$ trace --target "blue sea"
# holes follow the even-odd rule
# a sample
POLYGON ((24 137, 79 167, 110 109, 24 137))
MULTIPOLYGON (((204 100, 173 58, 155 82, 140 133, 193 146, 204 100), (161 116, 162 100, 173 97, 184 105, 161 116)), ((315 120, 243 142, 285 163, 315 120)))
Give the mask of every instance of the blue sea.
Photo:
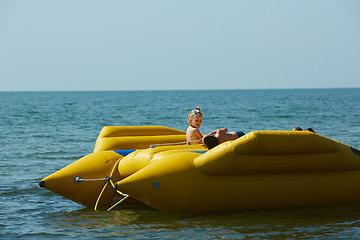
POLYGON ((201 106, 204 116, 200 130, 204 134, 221 127, 227 127, 230 131, 277 130, 290 130, 294 127, 313 128, 317 133, 360 149, 360 88, 355 89, 298 89, 276 90, 226 90, 182 91, 113 91, 91 92, 0 92, 0 239, 343 239, 360 239, 360 204, 316 207, 316 208, 281 209, 200 214, 190 213, 165 213, 143 206, 132 208, 118 208, 109 212, 99 211, 84 207, 39 187, 38 183, 43 178, 93 151, 97 137, 103 126, 137 126, 162 125, 186 131, 188 112, 197 106, 201 106))

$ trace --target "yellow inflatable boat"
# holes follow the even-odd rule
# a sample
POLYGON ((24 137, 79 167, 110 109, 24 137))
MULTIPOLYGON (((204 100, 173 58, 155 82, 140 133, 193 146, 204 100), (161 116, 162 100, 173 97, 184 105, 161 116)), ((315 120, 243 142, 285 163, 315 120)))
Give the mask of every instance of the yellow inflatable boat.
POLYGON ((136 127, 117 127, 104 127, 100 133, 93 152, 40 181, 40 186, 85 206, 97 208, 115 206, 120 203, 125 204, 143 203, 161 211, 178 212, 204 212, 312 206, 360 202, 360 150, 311 132, 275 131, 253 131, 234 141, 226 142, 208 151, 203 145, 185 145, 186 138, 183 131, 160 126, 136 127))

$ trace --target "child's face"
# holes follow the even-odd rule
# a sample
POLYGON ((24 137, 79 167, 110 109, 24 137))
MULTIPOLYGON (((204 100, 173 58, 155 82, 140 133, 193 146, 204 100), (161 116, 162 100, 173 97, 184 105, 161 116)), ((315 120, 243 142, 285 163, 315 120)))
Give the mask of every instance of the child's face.
POLYGON ((200 128, 202 121, 202 116, 198 115, 194 115, 196 116, 193 116, 190 120, 191 125, 196 128, 200 128))

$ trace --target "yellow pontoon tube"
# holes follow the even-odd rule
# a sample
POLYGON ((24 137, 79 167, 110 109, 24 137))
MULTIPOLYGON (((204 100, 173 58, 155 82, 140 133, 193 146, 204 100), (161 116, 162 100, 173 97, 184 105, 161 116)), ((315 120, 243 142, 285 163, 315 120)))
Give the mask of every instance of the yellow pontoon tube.
POLYGON ((292 207, 327 205, 331 204, 360 202, 360 163, 359 150, 338 142, 310 132, 252 132, 232 142, 224 143, 205 153, 193 151, 173 153, 155 161, 126 178, 117 182, 116 188, 146 204, 162 211, 179 212, 203 212, 292 207))
POLYGON ((234 141, 224 143, 208 151, 203 145, 185 145, 185 133, 175 129, 157 126, 155 127, 104 127, 99 136, 93 153, 86 156, 42 180, 40 186, 81 204, 91 207, 109 207, 119 199, 128 199, 120 204, 128 204, 135 200, 159 210, 173 212, 204 212, 309 206, 360 202, 360 150, 314 133, 285 131, 258 131, 249 133, 234 141))
MULTIPOLYGON (((140 150, 158 146, 156 151, 164 147, 159 146, 171 146, 172 149, 180 148, 192 149, 199 148, 205 150, 201 145, 185 145, 186 141, 185 132, 167 127, 159 126, 144 126, 138 127, 128 126, 109 126, 103 128, 98 137, 95 147, 94 152, 80 159, 47 177, 38 184, 42 187, 82 205, 90 207, 105 207, 109 206, 113 199, 122 198, 121 194, 114 191, 113 183, 127 176, 122 172, 121 177, 117 167, 124 157, 133 152, 140 150)), ((150 162, 142 161, 141 165, 139 161, 130 168, 134 172, 145 166, 150 162)), ((134 198, 130 198, 125 201, 130 204, 134 203, 134 198)))

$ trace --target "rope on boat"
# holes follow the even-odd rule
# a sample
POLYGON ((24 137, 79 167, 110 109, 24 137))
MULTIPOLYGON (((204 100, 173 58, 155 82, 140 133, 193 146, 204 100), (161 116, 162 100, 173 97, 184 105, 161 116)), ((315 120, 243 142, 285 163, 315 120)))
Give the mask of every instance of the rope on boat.
POLYGON ((199 140, 194 140, 190 141, 179 142, 167 143, 163 143, 153 144, 148 147, 150 148, 154 148, 158 146, 165 146, 180 145, 185 145, 189 144, 193 142, 199 142, 199 140))
MULTIPOLYGON (((116 163, 115 163, 113 168, 109 177, 98 179, 83 179, 80 177, 76 177, 75 176, 74 181, 78 182, 95 181, 106 181, 104 186, 97 199, 96 203, 93 210, 97 210, 97 207, 102 195, 108 184, 109 183, 119 195, 123 196, 124 197, 114 204, 109 208, 106 210, 109 211, 124 201, 128 198, 129 198, 129 195, 121 192, 115 188, 115 184, 113 183, 112 178, 115 168, 117 167, 119 162, 122 158, 119 158, 116 163)), ((189 141, 182 142, 168 143, 158 144, 154 144, 150 145, 150 148, 155 148, 156 146, 179 145, 185 145, 190 143, 191 142, 197 142, 200 140, 195 140, 188 142, 189 141)))
POLYGON ((103 193, 109 182, 111 185, 115 190, 118 193, 122 196, 124 197, 119 202, 115 204, 110 208, 109 207, 108 211, 110 210, 121 202, 128 198, 130 196, 126 194, 119 191, 115 189, 115 186, 112 180, 112 177, 115 169, 118 165, 119 161, 123 158, 119 158, 116 163, 115 163, 110 175, 110 177, 105 178, 106 180, 106 182, 103 188, 98 197, 94 207, 94 210, 97 210, 97 207, 103 193))
POLYGON ((124 201, 129 197, 129 195, 119 192, 121 191, 116 190, 120 195, 125 196, 116 203, 114 205, 107 209, 107 211, 109 211, 124 201))

